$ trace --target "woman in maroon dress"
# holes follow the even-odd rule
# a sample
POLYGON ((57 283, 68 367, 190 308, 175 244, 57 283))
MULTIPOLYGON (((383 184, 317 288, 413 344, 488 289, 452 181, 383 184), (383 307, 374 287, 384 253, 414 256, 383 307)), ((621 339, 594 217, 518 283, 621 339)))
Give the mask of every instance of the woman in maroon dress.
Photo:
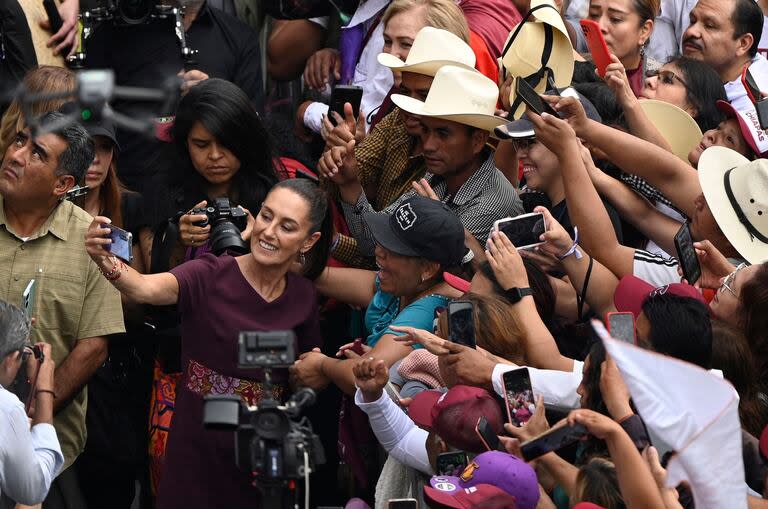
MULTIPOLYGON (((129 300, 157 305, 177 304, 181 315, 183 375, 177 390, 177 404, 168 444, 166 463, 158 494, 157 509, 225 507, 231 509, 260 507, 261 494, 251 484, 252 478, 235 466, 234 435, 231 431, 209 431, 204 429, 202 419, 203 399, 206 394, 236 394, 252 405, 262 399, 261 371, 237 369, 237 343, 239 331, 293 330, 297 338, 296 352, 305 352, 321 344, 316 294, 312 282, 288 270, 298 259, 303 260, 307 278, 316 277, 323 269, 328 254, 331 235, 331 222, 325 195, 311 181, 296 179, 278 183, 268 195, 256 217, 251 240, 251 253, 239 257, 206 255, 161 274, 141 275, 107 252, 109 230, 100 226, 111 221, 104 217, 95 217, 86 237, 86 250, 103 273, 129 300)), ((275 396, 280 397, 287 379, 287 371, 274 370, 275 396)))

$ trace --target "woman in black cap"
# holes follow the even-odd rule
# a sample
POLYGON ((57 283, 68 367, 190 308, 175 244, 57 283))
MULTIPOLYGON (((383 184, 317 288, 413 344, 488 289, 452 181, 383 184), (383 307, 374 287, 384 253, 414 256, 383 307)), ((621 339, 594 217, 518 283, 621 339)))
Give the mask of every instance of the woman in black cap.
MULTIPOLYGON (((390 327, 396 325, 431 330, 437 313, 446 307, 449 300, 460 296, 457 291, 443 281, 443 272, 459 265, 465 252, 463 227, 457 217, 440 201, 416 196, 400 204, 393 214, 371 213, 364 217, 377 243, 375 251, 379 272, 347 268, 327 268, 315 282, 317 290, 321 293, 351 305, 367 309, 365 315, 366 339, 365 355, 383 360, 390 366, 407 355, 413 349, 394 340, 397 335, 390 327)), ((329 358, 316 349, 301 356, 291 370, 298 384, 320 389, 332 382, 348 394, 354 394, 353 360, 329 358)), ((353 356, 346 347, 342 347, 338 355, 353 356)))

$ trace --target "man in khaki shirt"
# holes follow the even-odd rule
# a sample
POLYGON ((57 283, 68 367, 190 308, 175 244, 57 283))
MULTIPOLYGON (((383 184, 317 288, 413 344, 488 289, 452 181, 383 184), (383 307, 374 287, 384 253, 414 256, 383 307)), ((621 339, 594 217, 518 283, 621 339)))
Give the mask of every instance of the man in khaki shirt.
MULTIPOLYGON (((124 332, 120 295, 104 278, 85 252, 84 235, 92 219, 90 215, 62 198, 80 180, 94 158, 93 143, 86 131, 77 124, 33 138, 28 129, 20 132, 6 150, 0 170, 0 299, 22 306, 22 292, 33 278, 37 284, 36 297, 32 303, 32 316, 35 320, 31 339, 33 343, 43 341, 51 345, 53 358, 56 362, 54 424, 65 459, 64 470, 52 487, 45 504, 46 508, 61 507, 61 502, 67 500, 67 478, 76 479, 72 470, 68 468, 82 451, 85 443, 86 382, 107 357, 107 335, 124 332)), ((61 113, 50 113, 42 118, 43 125, 62 119, 61 113)))

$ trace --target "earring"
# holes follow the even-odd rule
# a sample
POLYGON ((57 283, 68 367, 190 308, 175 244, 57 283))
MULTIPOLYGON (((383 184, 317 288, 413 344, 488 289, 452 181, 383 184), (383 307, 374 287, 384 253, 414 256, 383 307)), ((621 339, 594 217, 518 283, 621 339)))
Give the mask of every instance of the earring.
POLYGON ((306 259, 305 254, 304 252, 300 252, 299 255, 299 261, 302 266, 306 264, 306 259))
POLYGON ((422 274, 421 279, 421 283, 424 283, 425 282, 425 278, 422 274))

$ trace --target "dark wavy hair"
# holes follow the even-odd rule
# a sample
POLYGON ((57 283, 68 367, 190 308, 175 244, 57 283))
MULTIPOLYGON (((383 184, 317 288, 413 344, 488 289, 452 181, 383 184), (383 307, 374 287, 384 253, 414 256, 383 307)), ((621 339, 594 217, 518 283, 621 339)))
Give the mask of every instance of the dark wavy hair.
POLYGON ((177 212, 190 210, 200 200, 208 198, 205 192, 206 181, 195 169, 190 158, 187 142, 188 135, 196 122, 200 122, 219 142, 236 156, 240 162, 240 170, 234 175, 230 188, 233 194, 229 197, 233 204, 241 205, 255 214, 269 191, 278 181, 273 162, 274 151, 270 137, 263 125, 259 115, 246 94, 237 86, 225 80, 209 79, 191 88, 179 104, 173 128, 173 152, 167 154, 165 163, 169 165, 160 184, 159 196, 155 204, 161 212, 155 214, 155 220, 162 220, 173 215, 177 212))
POLYGON ((697 109, 697 114, 694 118, 702 132, 716 128, 724 118, 723 114, 716 108, 716 101, 721 100, 728 101, 723 83, 715 70, 704 62, 681 56, 668 61, 668 64, 672 64, 678 67, 682 74, 681 79, 687 84, 686 91, 686 100, 697 109))

